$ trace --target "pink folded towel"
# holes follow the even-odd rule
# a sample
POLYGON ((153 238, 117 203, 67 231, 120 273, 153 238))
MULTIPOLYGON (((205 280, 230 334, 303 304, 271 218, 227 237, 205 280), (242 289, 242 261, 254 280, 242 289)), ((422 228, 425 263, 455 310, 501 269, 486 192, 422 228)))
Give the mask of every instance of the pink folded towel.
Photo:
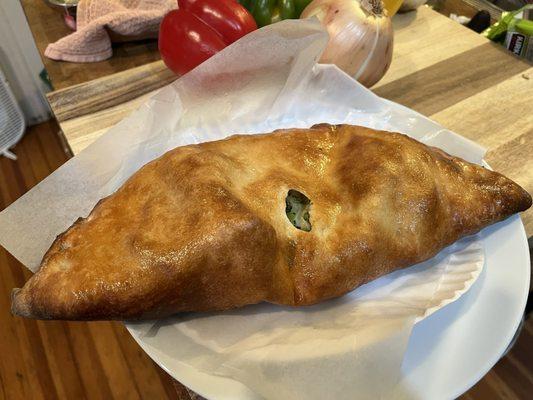
POLYGON ((172 9, 177 7, 177 0, 80 0, 77 9, 77 31, 47 46, 44 54, 51 59, 75 62, 95 62, 107 59, 112 56, 112 41, 136 40, 150 38, 157 38, 160 23, 164 15, 172 9))

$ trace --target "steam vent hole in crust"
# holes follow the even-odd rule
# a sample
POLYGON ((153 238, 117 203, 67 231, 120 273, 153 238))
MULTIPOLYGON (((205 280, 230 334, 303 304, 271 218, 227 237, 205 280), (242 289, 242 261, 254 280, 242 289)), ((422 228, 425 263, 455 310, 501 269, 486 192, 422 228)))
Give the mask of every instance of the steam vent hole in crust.
POLYGON ((295 228, 308 232, 310 231, 312 227, 310 221, 310 211, 311 201, 302 193, 294 189, 290 189, 286 197, 286 216, 295 228))

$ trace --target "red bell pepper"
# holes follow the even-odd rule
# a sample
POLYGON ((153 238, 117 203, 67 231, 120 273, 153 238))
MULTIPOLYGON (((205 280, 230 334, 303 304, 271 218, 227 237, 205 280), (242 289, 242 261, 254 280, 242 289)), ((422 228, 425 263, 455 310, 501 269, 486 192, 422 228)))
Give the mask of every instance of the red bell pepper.
POLYGON ((235 0, 178 0, 179 9, 169 12, 162 21, 159 34, 159 50, 164 63, 176 74, 184 74, 192 69, 228 45, 257 28, 256 23, 250 13, 235 0))

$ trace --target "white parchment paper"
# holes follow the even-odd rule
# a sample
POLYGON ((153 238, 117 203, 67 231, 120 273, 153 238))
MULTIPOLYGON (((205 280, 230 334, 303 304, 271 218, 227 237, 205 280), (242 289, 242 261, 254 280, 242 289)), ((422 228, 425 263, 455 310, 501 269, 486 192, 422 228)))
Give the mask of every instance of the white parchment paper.
MULTIPOLYGON (((0 243, 32 271, 36 270, 44 253, 57 235, 67 229, 78 217, 87 215, 99 199, 111 193, 144 164, 176 146, 219 139, 235 133, 261 133, 288 127, 308 127, 317 122, 349 123, 404 133, 473 162, 481 162, 484 152, 482 148, 408 109, 377 97, 335 67, 315 64, 327 42, 327 35, 316 20, 281 22, 256 31, 230 46, 191 72, 167 87, 0 214, 0 243)), ((381 278, 344 297, 314 307, 290 309, 268 305, 258 305, 227 313, 178 316, 161 321, 129 325, 130 330, 171 373, 180 378, 171 363, 183 364, 209 375, 226 377, 246 385, 256 396, 273 399, 375 398, 391 396, 401 373, 401 363, 409 335, 415 322, 457 298, 474 282, 483 265, 483 253, 479 240, 469 238, 454 245, 426 263, 381 278)))

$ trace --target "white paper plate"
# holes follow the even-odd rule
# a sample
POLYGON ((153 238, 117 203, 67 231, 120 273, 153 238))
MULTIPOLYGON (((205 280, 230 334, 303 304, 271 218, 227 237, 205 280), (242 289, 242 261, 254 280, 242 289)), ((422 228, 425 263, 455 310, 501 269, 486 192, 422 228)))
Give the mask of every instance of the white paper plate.
POLYGON ((513 216, 507 220, 487 228, 482 233, 483 242, 486 253, 485 266, 479 278, 468 292, 459 299, 416 325, 412 333, 402 369, 405 377, 403 386, 409 390, 410 398, 441 399, 452 399, 464 393, 485 375, 501 357, 518 329, 524 310, 529 290, 530 270, 529 249, 523 224, 518 216, 513 216))
MULTIPOLYGON (((469 291, 460 298, 417 324, 412 332, 402 369, 404 377, 398 388, 398 398, 451 399, 460 395, 482 378, 499 359, 511 341, 519 325, 524 309, 529 287, 529 252, 523 224, 518 216, 487 228, 480 233, 485 251, 485 266, 480 276, 469 291)), ((139 339, 131 328, 130 333, 151 358, 174 378, 199 394, 209 399, 259 399, 243 385, 233 380, 207 375, 179 362, 139 339)))

